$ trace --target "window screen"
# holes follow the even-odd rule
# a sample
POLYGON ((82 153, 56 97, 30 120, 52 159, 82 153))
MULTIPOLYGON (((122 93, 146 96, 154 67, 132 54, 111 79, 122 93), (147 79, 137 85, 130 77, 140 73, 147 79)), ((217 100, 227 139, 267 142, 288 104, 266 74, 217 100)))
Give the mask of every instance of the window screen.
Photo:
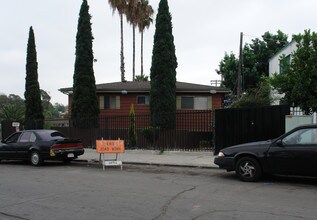
POLYGON ((208 104, 207 97, 195 97, 194 102, 194 109, 197 110, 207 110, 208 108, 208 104))

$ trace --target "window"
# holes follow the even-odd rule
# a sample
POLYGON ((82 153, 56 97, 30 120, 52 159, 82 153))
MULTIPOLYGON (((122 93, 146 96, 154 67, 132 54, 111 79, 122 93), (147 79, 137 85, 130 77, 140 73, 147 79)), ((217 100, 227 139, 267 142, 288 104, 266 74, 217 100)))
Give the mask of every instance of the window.
POLYGON ((42 131, 37 131, 37 135, 42 139, 40 140, 47 140, 62 139, 66 137, 61 133, 57 131, 49 132, 48 132, 44 130, 42 131))
POLYGON ((21 137, 20 140, 20 142, 34 142, 36 139, 36 137, 33 132, 24 132, 21 137))
POLYGON ((177 97, 177 108, 179 109, 204 110, 210 109, 212 108, 211 103, 211 97, 202 97, 204 96, 198 97, 183 96, 181 97, 177 97))
POLYGON ((280 74, 283 74, 285 70, 284 63, 283 65, 284 62, 290 64, 291 55, 290 54, 286 56, 283 56, 280 61, 280 74))
POLYGON ((149 100, 150 100, 149 96, 137 96, 137 104, 149 105, 149 100))
POLYGON ((16 143, 17 142, 19 137, 21 134, 21 132, 20 132, 13 134, 12 136, 8 137, 8 140, 7 138, 5 142, 8 143, 16 143))
POLYGON ((181 109, 194 109, 194 97, 181 97, 181 109))
POLYGON ((310 145, 312 144, 316 145, 317 143, 317 129, 309 128, 305 129, 298 130, 291 134, 287 136, 282 140, 285 145, 310 145))
POLYGON ((104 99, 104 108, 107 109, 115 109, 116 107, 116 97, 114 96, 105 96, 104 99))
POLYGON ((120 96, 100 96, 99 101, 100 110, 101 109, 120 109, 120 96))
POLYGON ((194 101, 194 105, 196 110, 204 110, 208 109, 208 102, 207 97, 195 97, 194 101))

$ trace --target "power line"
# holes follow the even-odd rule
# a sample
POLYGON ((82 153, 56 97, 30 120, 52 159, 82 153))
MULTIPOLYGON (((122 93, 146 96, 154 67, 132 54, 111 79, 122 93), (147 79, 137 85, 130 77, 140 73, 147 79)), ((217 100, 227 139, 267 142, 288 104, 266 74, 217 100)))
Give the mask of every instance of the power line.
MULTIPOLYGON (((269 40, 276 41, 274 39, 268 38, 264 38, 263 36, 259 37, 260 36, 255 36, 247 34, 243 34, 243 36, 244 36, 257 39, 261 39, 262 38, 264 40, 269 40)), ((279 42, 288 44, 292 41, 284 41, 278 40, 279 42)))

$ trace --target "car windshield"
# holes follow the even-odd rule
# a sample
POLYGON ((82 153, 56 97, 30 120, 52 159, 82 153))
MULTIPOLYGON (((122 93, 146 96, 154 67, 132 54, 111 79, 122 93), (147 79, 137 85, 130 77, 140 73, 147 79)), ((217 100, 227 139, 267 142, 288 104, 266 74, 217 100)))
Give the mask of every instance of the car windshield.
POLYGON ((57 131, 37 131, 37 133, 43 141, 44 140, 47 140, 62 139, 66 137, 61 133, 57 131))

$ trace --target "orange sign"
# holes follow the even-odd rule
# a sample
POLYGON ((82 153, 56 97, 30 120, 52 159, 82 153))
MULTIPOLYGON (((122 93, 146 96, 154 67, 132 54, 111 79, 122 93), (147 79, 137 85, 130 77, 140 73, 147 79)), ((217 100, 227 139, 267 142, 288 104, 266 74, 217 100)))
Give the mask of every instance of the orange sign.
POLYGON ((124 153, 125 149, 124 148, 124 140, 96 140, 96 152, 99 153, 124 153))

